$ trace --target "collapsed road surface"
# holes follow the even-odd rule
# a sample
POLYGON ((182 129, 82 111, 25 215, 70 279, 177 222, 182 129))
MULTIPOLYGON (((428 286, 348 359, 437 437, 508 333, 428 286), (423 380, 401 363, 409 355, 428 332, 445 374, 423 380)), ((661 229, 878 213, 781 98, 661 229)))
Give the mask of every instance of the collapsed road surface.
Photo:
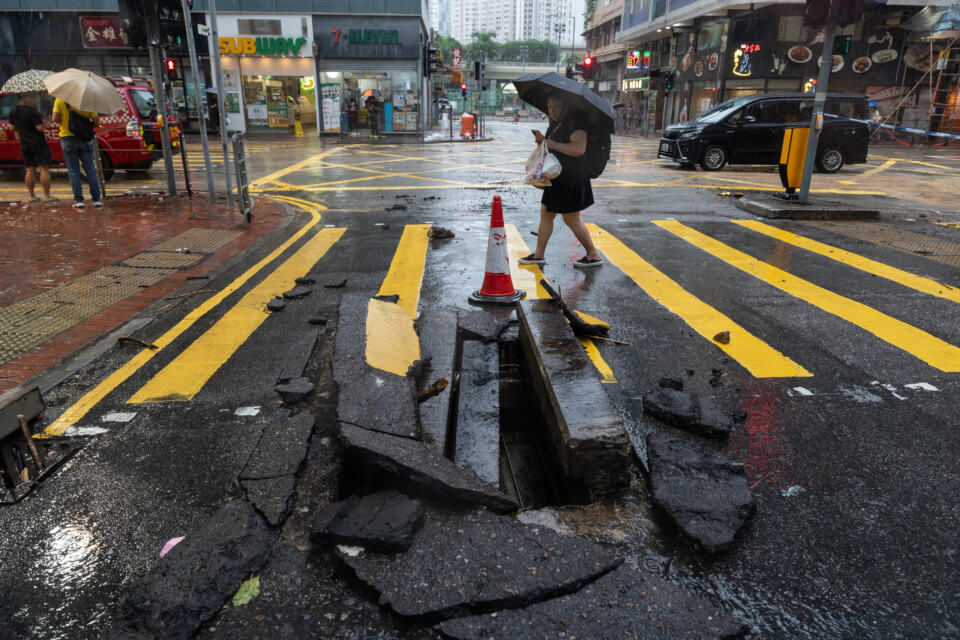
POLYGON ((960 486, 954 425, 960 333, 954 322, 958 276, 950 252, 960 244, 960 231, 950 226, 905 221, 888 200, 880 223, 763 223, 738 210, 708 182, 637 188, 667 170, 640 164, 651 150, 644 141, 623 141, 616 150, 588 218, 606 263, 588 274, 569 267, 583 251, 559 224, 542 269, 515 265, 535 241, 537 194, 515 181, 528 145, 502 140, 461 146, 337 147, 327 155, 298 158, 259 189, 288 207, 288 224, 189 289, 209 291, 153 305, 127 333, 159 348, 113 340, 43 387, 43 417, 30 426, 80 447, 18 503, 0 508, 0 613, 15 638, 181 637, 368 638, 578 636, 814 638, 957 637, 956 491, 960 486), (538 279, 546 276, 572 307, 612 323, 608 338, 569 344, 571 369, 585 377, 550 405, 520 312, 472 308, 466 300, 482 281, 493 189, 502 196, 512 276, 531 303, 548 298, 538 279), (593 465, 599 476, 581 476, 550 406, 592 406, 604 396, 627 438, 608 440, 622 467, 593 465), (703 518, 703 494, 724 517, 703 518), (429 237, 433 224, 453 230, 454 237, 429 237))

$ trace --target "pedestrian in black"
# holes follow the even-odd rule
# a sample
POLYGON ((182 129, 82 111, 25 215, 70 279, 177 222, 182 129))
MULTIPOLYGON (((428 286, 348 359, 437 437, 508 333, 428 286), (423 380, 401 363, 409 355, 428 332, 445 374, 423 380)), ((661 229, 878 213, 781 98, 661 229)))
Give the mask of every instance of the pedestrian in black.
POLYGON ((548 241, 553 231, 554 221, 558 214, 562 215, 565 224, 569 227, 586 251, 586 255, 573 263, 574 268, 591 268, 603 265, 601 255, 591 240, 588 230, 580 218, 580 212, 595 203, 584 157, 587 150, 588 136, 583 115, 570 107, 565 93, 555 92, 548 97, 547 107, 550 123, 545 135, 533 129, 534 136, 538 144, 546 140, 548 150, 556 156, 562 167, 561 173, 544 189, 542 197, 536 250, 518 261, 522 264, 545 264, 544 255, 548 241))
POLYGON ((55 200, 50 194, 51 180, 49 169, 52 159, 49 147, 44 134, 45 125, 40 114, 36 108, 36 95, 32 93, 20 95, 19 104, 10 111, 9 120, 16 130, 19 139, 25 172, 25 183, 28 190, 31 202, 38 202, 42 200, 35 196, 36 173, 39 168, 41 186, 46 201, 55 200))
POLYGON ((371 95, 366 99, 367 118, 371 128, 371 136, 376 139, 380 133, 379 124, 380 104, 375 96, 371 95))

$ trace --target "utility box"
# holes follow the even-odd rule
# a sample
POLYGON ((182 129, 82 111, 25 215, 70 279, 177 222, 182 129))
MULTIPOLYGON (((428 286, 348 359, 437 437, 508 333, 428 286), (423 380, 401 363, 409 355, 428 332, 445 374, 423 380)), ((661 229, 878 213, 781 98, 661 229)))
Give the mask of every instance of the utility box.
POLYGON ((786 128, 784 132, 779 163, 779 174, 783 185, 786 190, 786 194, 793 194, 801 185, 804 170, 804 166, 810 131, 808 127, 802 128, 786 128))

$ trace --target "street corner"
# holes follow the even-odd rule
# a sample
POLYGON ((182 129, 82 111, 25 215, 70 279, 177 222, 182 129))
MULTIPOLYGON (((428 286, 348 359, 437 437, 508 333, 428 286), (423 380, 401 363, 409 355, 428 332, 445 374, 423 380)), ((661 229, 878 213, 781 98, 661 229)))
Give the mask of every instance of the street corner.
POLYGON ((0 392, 20 385, 80 349, 124 324, 152 305, 160 303, 159 312, 208 290, 212 272, 239 256, 291 217, 284 204, 262 198, 252 224, 222 202, 210 203, 206 197, 170 197, 160 192, 107 198, 103 207, 72 208, 68 202, 36 203, 0 209, 0 243, 6 248, 0 256, 0 392))

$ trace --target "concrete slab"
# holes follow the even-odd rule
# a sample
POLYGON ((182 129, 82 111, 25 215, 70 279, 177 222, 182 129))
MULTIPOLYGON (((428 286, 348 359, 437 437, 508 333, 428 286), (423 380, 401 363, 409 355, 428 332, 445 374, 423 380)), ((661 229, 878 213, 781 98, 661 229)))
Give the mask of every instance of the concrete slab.
POLYGON ((484 506, 499 512, 512 512, 518 508, 517 503, 494 487, 482 481, 473 471, 459 467, 430 446, 413 440, 368 430, 341 422, 340 429, 341 443, 349 453, 355 456, 360 464, 369 469, 356 471, 368 477, 377 473, 384 475, 390 486, 401 488, 406 493, 460 506, 469 505, 484 506))
POLYGON ((737 637, 748 629, 704 597, 687 593, 670 581, 627 565, 622 566, 576 592, 523 608, 498 612, 496 616, 487 615, 463 617, 442 623, 439 627, 446 637, 462 640, 485 640, 492 638, 611 638, 638 640, 653 638, 667 638, 673 640, 701 640, 737 637))
POLYGON ((606 392, 592 364, 558 307, 550 300, 520 301, 517 306, 520 323, 520 341, 538 399, 560 459, 561 466, 568 478, 584 486, 590 499, 627 486, 631 476, 630 442, 622 419, 606 392))
POLYGON ((476 311, 461 311, 458 320, 459 329, 464 338, 470 340, 479 340, 485 342, 496 342, 504 331, 511 325, 516 323, 517 319, 515 309, 501 307, 499 308, 491 307, 476 311))
POLYGON ((425 443, 434 445, 439 452, 444 452, 447 437, 456 353, 457 333, 457 314, 455 309, 428 310, 423 312, 419 334, 421 343, 422 357, 429 358, 418 381, 418 392, 445 377, 448 381, 448 385, 443 391, 419 403, 418 408, 423 440, 425 443))
POLYGON ((463 342, 458 394, 454 461, 457 465, 471 469, 483 480, 494 486, 500 487, 500 440, 499 365, 498 344, 469 340, 463 342))
POLYGON ((240 475, 240 479, 261 479, 296 474, 307 453, 309 439, 313 429, 314 417, 312 413, 302 412, 293 417, 274 420, 266 428, 258 444, 240 475))
POLYGON ((818 199, 811 199, 805 204, 781 200, 768 194, 746 196, 737 201, 737 208, 762 217, 778 219, 807 220, 872 220, 879 219, 879 211, 874 208, 868 208, 836 201, 829 201, 818 199))
POLYGON ((369 297, 355 294, 345 294, 341 300, 336 336, 336 355, 334 361, 334 377, 339 389, 337 415, 340 421, 399 436, 420 439, 420 430, 415 391, 412 379, 372 368, 365 362, 366 320, 369 297))
POLYGON ((561 536, 544 527, 524 525, 512 517, 498 516, 487 511, 449 513, 430 509, 427 513, 422 527, 406 552, 398 554, 363 552, 353 555, 338 549, 337 555, 364 582, 380 592, 380 602, 400 615, 430 622, 458 616, 518 607, 572 592, 619 566, 623 559, 587 539, 561 536))
POLYGON ((268 556, 279 534, 269 529, 249 504, 242 500, 236 500, 223 506, 208 519, 200 529, 189 534, 155 565, 142 580, 130 588, 118 603, 112 628, 103 635, 107 639, 146 637, 185 640, 192 636, 201 623, 214 615, 250 573, 259 569, 268 556))

